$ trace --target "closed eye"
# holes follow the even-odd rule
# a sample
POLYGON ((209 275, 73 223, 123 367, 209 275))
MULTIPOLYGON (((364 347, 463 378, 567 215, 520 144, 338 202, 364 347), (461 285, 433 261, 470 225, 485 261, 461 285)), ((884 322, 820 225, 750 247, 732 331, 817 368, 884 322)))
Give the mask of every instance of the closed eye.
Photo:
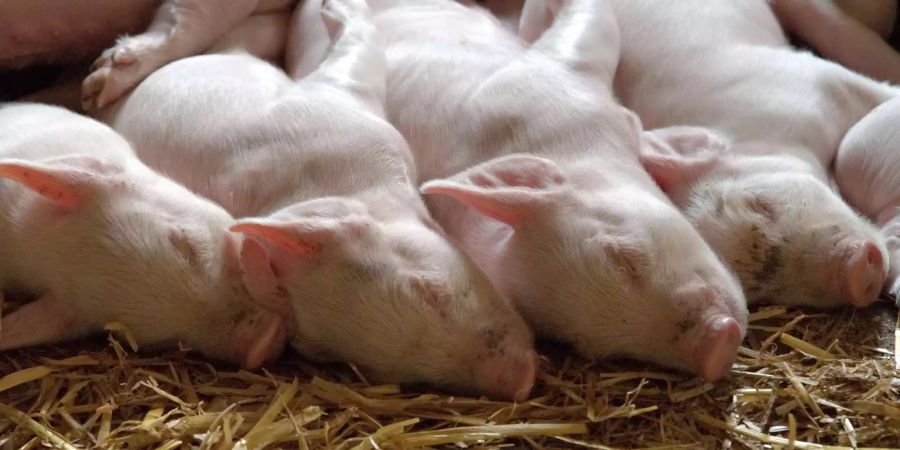
POLYGON ((179 227, 170 231, 168 237, 170 243, 181 256, 193 266, 196 266, 198 262, 198 253, 195 246, 185 231, 179 227))
POLYGON ((771 201, 765 198, 757 196, 753 196, 745 199, 746 206, 752 211, 760 215, 765 217, 771 221, 775 221, 778 216, 777 206, 771 201))

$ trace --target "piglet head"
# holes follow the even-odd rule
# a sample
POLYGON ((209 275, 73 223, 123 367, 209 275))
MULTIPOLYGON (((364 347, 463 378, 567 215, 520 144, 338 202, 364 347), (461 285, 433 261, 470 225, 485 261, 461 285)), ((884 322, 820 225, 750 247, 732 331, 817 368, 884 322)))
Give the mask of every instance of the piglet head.
POLYGON ((423 193, 448 195, 506 226, 505 235, 493 246, 471 250, 501 292, 510 298, 540 334, 574 343, 583 352, 592 356, 621 355, 694 371, 715 379, 732 360, 746 327, 746 307, 737 282, 679 212, 663 196, 644 191, 634 186, 604 186, 593 191, 574 185, 553 161, 530 155, 513 155, 486 162, 451 178, 424 184, 423 193), (698 353, 714 353, 710 360, 698 357, 698 353))
POLYGON ((750 301, 830 307, 848 303, 858 307, 866 306, 878 297, 886 276, 886 247, 874 227, 848 206, 811 165, 792 155, 788 148, 779 151, 770 144, 741 144, 742 150, 733 155, 726 151, 729 144, 707 146, 700 152, 686 151, 684 141, 701 139, 709 131, 695 128, 668 129, 657 137, 659 145, 642 156, 644 166, 678 205, 707 241, 723 257, 740 279, 750 301))
POLYGON ((374 216, 364 204, 351 198, 336 197, 315 199, 285 208, 269 217, 242 220, 230 229, 244 235, 242 258, 246 284, 254 296, 275 311, 289 312, 294 317, 292 343, 300 353, 318 360, 351 362, 361 367, 371 378, 387 382, 428 383, 469 392, 483 392, 498 398, 522 400, 528 396, 536 376, 537 362, 530 331, 521 318, 498 294, 471 261, 450 242, 426 214, 418 196, 411 196, 424 215, 399 214, 395 220, 374 216))
POLYGON ((51 242, 39 243, 67 258, 78 257, 78 264, 64 264, 53 271, 64 287, 65 301, 93 321, 115 320, 124 322, 143 346, 178 341, 209 356, 256 367, 279 353, 286 339, 280 319, 264 311, 252 302, 238 275, 236 248, 227 229, 234 221, 224 210, 150 170, 135 160, 102 160, 85 154, 37 161, 0 160, 0 176, 15 181, 38 195, 20 223, 42 235, 59 236, 51 242))

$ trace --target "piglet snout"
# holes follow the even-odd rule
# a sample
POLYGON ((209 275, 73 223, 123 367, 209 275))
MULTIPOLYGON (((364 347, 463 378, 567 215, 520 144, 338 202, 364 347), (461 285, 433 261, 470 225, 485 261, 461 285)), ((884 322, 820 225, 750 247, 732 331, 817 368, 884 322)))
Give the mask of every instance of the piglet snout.
POLYGON ((704 381, 711 382, 723 377, 729 370, 735 360, 738 348, 742 339, 741 325, 734 318, 724 315, 715 315, 708 322, 705 339, 700 345, 694 369, 704 381))
POLYGON ((853 246, 845 267, 845 294, 853 306, 861 308, 869 305, 875 301, 880 293, 886 278, 884 259, 880 248, 874 243, 870 241, 864 241, 853 246))
POLYGON ((476 371, 477 380, 487 394, 492 397, 519 402, 527 400, 534 385, 540 362, 538 355, 533 350, 529 350, 513 357, 503 356, 489 360, 476 371))

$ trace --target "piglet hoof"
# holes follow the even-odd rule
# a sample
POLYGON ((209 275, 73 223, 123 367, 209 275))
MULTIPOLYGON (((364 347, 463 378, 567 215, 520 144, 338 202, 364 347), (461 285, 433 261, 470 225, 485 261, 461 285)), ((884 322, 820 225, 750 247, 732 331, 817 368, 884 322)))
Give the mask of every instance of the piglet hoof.
POLYGON ((92 72, 84 81, 82 85, 82 106, 85 111, 91 111, 99 109, 122 97, 125 93, 136 86, 160 64, 154 64, 152 56, 161 48, 163 41, 162 36, 142 35, 121 40, 113 47, 104 51, 91 67, 92 72))

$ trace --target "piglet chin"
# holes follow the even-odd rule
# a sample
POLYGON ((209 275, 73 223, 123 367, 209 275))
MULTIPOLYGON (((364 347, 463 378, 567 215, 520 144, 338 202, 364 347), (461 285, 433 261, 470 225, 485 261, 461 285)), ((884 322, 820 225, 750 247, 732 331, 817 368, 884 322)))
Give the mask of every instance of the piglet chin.
POLYGON ((477 369, 475 374, 477 381, 484 391, 491 397, 519 402, 527 400, 535 383, 537 373, 540 363, 538 355, 533 350, 529 350, 524 354, 520 354, 514 357, 505 356, 492 359, 477 369))
POLYGON ((878 298, 886 278, 885 259, 877 245, 870 241, 865 241, 854 246, 852 252, 847 260, 846 272, 845 294, 853 306, 860 308, 868 306, 878 298))
POLYGON ((700 347, 693 367, 700 378, 707 382, 712 382, 727 374, 735 360, 738 348, 742 339, 742 334, 740 325, 734 318, 723 315, 716 315, 708 323, 708 329, 705 340, 700 347))

